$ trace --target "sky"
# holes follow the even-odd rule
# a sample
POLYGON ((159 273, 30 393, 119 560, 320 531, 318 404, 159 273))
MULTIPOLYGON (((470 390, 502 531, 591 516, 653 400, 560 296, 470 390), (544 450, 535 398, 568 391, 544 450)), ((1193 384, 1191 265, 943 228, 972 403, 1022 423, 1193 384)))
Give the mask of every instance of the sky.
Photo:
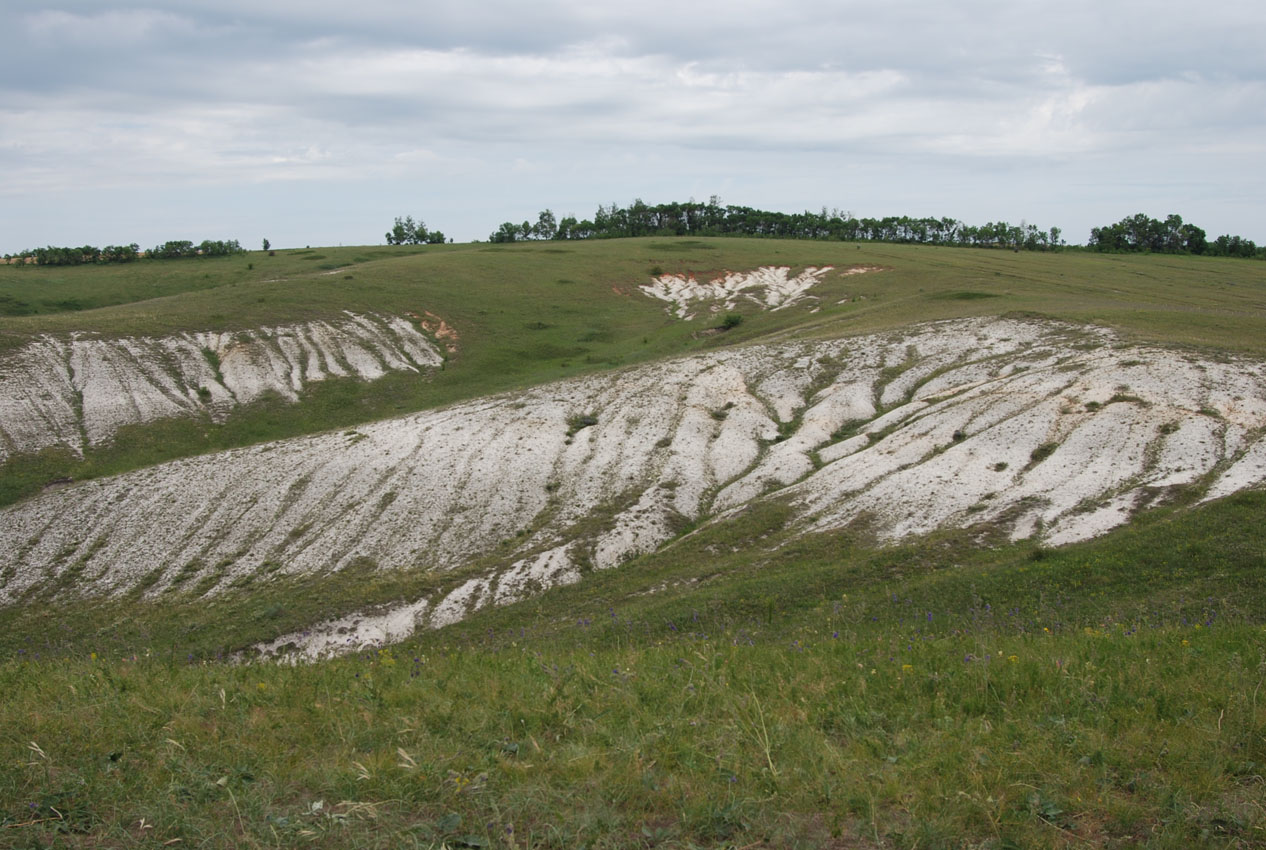
POLYGON ((380 244, 396 216, 410 215, 460 242, 486 238, 503 221, 535 220, 540 209, 589 218, 599 205, 704 200, 789 212, 826 207, 862 216, 948 216, 973 224, 1000 220, 1061 228, 1070 243, 1085 243, 1091 229, 1139 212, 1160 218, 1175 212, 1214 235, 1231 232, 1266 244, 1266 5, 1259 0, 1211 0, 1202 4, 1164 0, 955 0, 727 0, 409 2, 405 0, 154 0, 145 4, 4 0, 0 23, 0 253, 51 245, 155 244, 171 239, 238 239, 245 247, 380 244))

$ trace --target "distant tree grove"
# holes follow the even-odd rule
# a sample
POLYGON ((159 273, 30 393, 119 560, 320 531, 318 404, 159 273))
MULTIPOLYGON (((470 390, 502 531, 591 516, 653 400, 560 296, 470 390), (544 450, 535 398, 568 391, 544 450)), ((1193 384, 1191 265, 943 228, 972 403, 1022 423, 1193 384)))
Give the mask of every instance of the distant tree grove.
POLYGON ((136 243, 121 246, 109 245, 103 248, 87 245, 79 247, 60 247, 50 246, 23 251, 12 255, 5 255, 5 260, 12 263, 57 266, 131 262, 140 259, 175 259, 193 257, 227 256, 246 252, 236 240, 223 241, 215 240, 205 240, 198 244, 186 240, 178 241, 169 241, 141 253, 136 243))
MULTIPOLYGON (((707 203, 692 201, 649 205, 638 199, 624 209, 617 205, 599 206, 592 219, 558 218, 549 208, 541 212, 535 222, 505 222, 489 236, 489 241, 499 243, 539 240, 564 240, 650 236, 732 236, 905 243, 1044 251, 1067 247, 1058 227, 1043 229, 1028 223, 989 222, 977 227, 952 218, 893 216, 878 218, 855 217, 851 213, 823 208, 818 212, 780 213, 733 205, 722 206, 714 195, 707 203)), ((1106 227, 1092 229, 1087 248, 1094 251, 1172 253, 1266 259, 1266 249, 1243 237, 1224 235, 1210 241, 1203 230, 1172 214, 1162 221, 1138 213, 1106 227)))
POLYGON ((1239 236, 1223 235, 1213 240, 1208 239, 1204 230, 1192 224, 1186 223, 1176 214, 1169 215, 1162 221, 1140 213, 1125 218, 1114 224, 1099 228, 1092 228, 1088 248, 1095 251, 1117 253, 1150 253, 1181 254, 1266 259, 1266 245, 1260 248, 1252 241, 1239 236))
POLYGON ((1064 245, 1059 227, 1044 230, 1023 222, 1018 225, 1001 222, 973 226, 951 218, 926 218, 908 217, 860 218, 838 210, 787 214, 733 205, 722 206, 714 195, 707 203, 693 201, 649 205, 638 199, 624 209, 617 205, 600 206, 592 219, 579 220, 571 216, 557 219, 551 210, 541 211, 536 222, 504 222, 488 239, 499 243, 532 240, 561 240, 647 236, 738 236, 798 239, 892 242, 1010 248, 1018 250, 1050 250, 1064 245))
POLYGON ((385 234, 387 245, 424 244, 443 244, 447 239, 441 231, 428 231, 425 224, 421 219, 415 222, 411 215, 404 218, 396 217, 392 229, 385 234))

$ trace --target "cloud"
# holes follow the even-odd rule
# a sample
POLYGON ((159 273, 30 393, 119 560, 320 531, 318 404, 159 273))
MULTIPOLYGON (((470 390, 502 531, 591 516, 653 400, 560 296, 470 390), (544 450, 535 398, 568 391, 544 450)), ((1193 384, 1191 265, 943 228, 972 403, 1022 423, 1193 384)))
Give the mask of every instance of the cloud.
POLYGON ((59 49, 93 47, 130 48, 164 39, 184 36, 193 31, 196 25, 190 19, 173 13, 147 9, 122 9, 82 15, 60 10, 42 10, 29 15, 23 21, 25 33, 38 45, 55 47, 59 49))
MULTIPOLYGON (((954 174, 1020 166, 1054 173, 1072 165, 1130 173, 1142 161, 1181 179, 1213 181, 1238 198, 1245 179, 1242 163, 1261 156, 1266 125, 1266 55, 1255 38, 1266 23, 1266 6, 1231 0, 1197 14, 1177 2, 994 1, 869 3, 808 0, 614 4, 490 0, 477 6, 399 2, 192 0, 115 6, 87 0, 9 0, 0 20, 11 37, 0 57, 0 192, 10 198, 93 187, 182 184, 252 186, 279 181, 432 181, 439 171, 478 187, 480 174, 499 173, 525 190, 551 170, 560 196, 582 194, 623 150, 637 162, 602 180, 628 199, 660 183, 667 162, 693 190, 700 174, 716 180, 701 194, 795 184, 810 162, 819 168, 817 206, 859 189, 858 168, 886 176, 892 197, 918 197, 919 187, 895 184, 922 173, 924 191, 959 186, 954 174)), ((935 200, 945 214, 958 214, 948 188, 935 200)), ((484 199, 492 220, 505 193, 484 199)))

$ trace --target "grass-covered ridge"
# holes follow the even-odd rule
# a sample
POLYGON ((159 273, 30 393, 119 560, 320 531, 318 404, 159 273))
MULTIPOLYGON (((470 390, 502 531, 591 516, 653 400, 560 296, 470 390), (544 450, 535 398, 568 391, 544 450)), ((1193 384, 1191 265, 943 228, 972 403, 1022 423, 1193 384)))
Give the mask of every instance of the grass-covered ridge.
MULTIPOLYGON (((771 265, 792 267, 880 265, 883 276, 847 278, 839 289, 851 302, 841 305, 826 298, 811 324, 825 331, 878 330, 918 321, 1019 310, 1114 326, 1150 341, 1191 343, 1258 353, 1266 352, 1261 330, 1266 269, 1221 258, 1151 255, 1101 255, 1082 252, 1018 253, 990 250, 960 252, 937 247, 731 238, 691 239, 640 238, 583 242, 327 248, 249 253, 241 257, 195 259, 189 262, 59 268, 0 266, 0 297, 38 305, 39 313, 0 318, 0 341, 10 347, 37 333, 95 332, 110 335, 160 335, 187 330, 236 330, 330 315, 343 310, 405 312, 425 303, 476 338, 530 340, 523 326, 543 321, 573 343, 594 343, 592 321, 607 320, 616 336, 633 339, 669 324, 648 299, 649 318, 626 306, 636 287, 656 273, 710 275, 771 265), (970 302, 990 295, 1000 297, 984 305, 970 302), (569 310, 584 307, 583 317, 569 310)), ((802 311, 750 317, 744 340, 809 321, 802 311)), ((650 356, 662 355, 656 339, 650 356)))

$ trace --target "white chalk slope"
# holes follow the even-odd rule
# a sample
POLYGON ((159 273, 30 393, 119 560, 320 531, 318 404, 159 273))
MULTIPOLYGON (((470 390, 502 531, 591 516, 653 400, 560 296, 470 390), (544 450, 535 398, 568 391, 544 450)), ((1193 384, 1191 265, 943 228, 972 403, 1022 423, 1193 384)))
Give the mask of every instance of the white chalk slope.
POLYGON ((62 444, 81 455, 86 446, 107 443, 120 427, 171 417, 204 416, 221 421, 235 405, 253 402, 270 393, 294 402, 305 385, 334 376, 374 380, 393 370, 417 371, 438 367, 443 358, 433 343, 414 326, 398 316, 345 314, 341 319, 231 333, 186 333, 170 337, 102 339, 82 334, 66 340, 46 336, 0 359, 0 463, 10 456, 62 444))
POLYGON ((313 654, 374 639, 399 639, 418 627, 451 623, 480 606, 505 603, 655 549, 673 537, 682 519, 706 519, 772 493, 791 499, 805 529, 832 529, 860 519, 885 539, 984 522, 1000 524, 1012 534, 1058 544, 1102 534, 1180 486, 1199 484, 1212 498, 1266 481, 1266 370, 1260 362, 1213 362, 1175 351, 1123 346, 1107 331, 1036 322, 983 319, 929 324, 896 334, 728 350, 560 383, 332 433, 173 462, 106 480, 84 482, 0 511, 0 605, 71 574, 63 594, 120 594, 142 586, 153 597, 173 583, 213 585, 212 595, 245 573, 308 574, 340 569, 363 557, 381 566, 449 570, 495 552, 510 552, 511 565, 400 609, 331 624, 300 641, 313 654), (577 429, 585 415, 598 424, 577 429))
MULTIPOLYGON (((692 309, 705 306, 710 313, 736 309, 740 301, 753 304, 763 310, 780 311, 803 301, 817 302, 819 297, 808 294, 834 267, 808 267, 793 277, 788 266, 767 266, 748 272, 729 272, 706 283, 700 283, 693 275, 667 274, 656 276, 649 284, 638 287, 647 296, 667 302, 666 313, 689 322, 698 315, 692 309)), ((858 266, 839 271, 838 277, 877 271, 876 267, 858 266)), ((817 312, 816 306, 808 312, 817 312)))

